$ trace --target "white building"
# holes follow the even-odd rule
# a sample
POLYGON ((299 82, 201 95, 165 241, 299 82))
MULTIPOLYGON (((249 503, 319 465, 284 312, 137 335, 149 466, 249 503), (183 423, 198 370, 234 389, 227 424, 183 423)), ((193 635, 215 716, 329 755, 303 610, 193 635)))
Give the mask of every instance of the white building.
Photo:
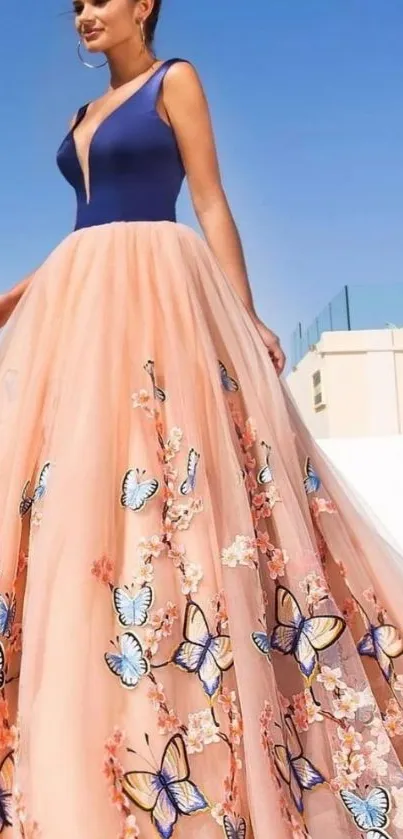
POLYGON ((403 329, 383 328, 385 329, 323 332, 320 338, 298 362, 286 379, 308 428, 316 439, 391 436, 403 434, 403 329))

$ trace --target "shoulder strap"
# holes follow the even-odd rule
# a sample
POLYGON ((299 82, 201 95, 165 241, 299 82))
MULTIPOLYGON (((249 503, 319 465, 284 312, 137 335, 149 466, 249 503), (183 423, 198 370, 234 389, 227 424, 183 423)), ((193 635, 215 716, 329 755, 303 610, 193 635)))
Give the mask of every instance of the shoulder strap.
POLYGON ((165 76, 171 66, 176 63, 181 62, 189 63, 186 59, 178 58, 172 58, 163 62, 151 78, 149 84, 149 91, 153 106, 155 106, 158 99, 165 76))

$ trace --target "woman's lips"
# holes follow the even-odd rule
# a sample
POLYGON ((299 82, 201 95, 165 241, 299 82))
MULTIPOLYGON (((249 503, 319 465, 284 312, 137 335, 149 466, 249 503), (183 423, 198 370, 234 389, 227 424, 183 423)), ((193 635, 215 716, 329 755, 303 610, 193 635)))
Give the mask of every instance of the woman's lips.
POLYGON ((84 31, 83 36, 86 41, 90 41, 94 40, 100 35, 102 30, 93 30, 90 32, 85 32, 84 31))

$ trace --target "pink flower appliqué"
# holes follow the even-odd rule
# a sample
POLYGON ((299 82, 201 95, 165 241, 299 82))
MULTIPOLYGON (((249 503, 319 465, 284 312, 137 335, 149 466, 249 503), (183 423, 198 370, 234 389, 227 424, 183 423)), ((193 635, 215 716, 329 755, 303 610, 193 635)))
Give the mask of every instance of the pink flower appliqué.
POLYGON ((112 560, 106 555, 102 555, 99 559, 94 561, 91 568, 91 572, 94 577, 101 582, 107 585, 113 585, 114 564, 112 560))

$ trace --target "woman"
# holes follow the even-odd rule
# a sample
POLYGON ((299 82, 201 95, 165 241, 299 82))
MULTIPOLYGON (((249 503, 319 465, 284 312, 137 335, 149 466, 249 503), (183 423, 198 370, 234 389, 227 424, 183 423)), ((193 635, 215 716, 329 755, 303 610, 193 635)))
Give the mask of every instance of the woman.
POLYGON ((106 54, 111 84, 103 97, 80 108, 58 152, 59 167, 78 195, 75 229, 34 274, 1 299, 1 320, 9 323, 0 351, 0 488, 1 530, 0 663, 1 713, 0 826, 5 835, 27 839, 185 839, 325 839, 403 837, 402 706, 402 561, 362 516, 309 435, 279 378, 285 362, 277 337, 257 318, 238 235, 221 184, 207 105, 195 70, 186 60, 157 61, 151 48, 160 8, 160 0, 74 0, 75 21, 82 44, 91 52, 106 54), (175 220, 175 202, 185 173, 206 242, 175 220))

